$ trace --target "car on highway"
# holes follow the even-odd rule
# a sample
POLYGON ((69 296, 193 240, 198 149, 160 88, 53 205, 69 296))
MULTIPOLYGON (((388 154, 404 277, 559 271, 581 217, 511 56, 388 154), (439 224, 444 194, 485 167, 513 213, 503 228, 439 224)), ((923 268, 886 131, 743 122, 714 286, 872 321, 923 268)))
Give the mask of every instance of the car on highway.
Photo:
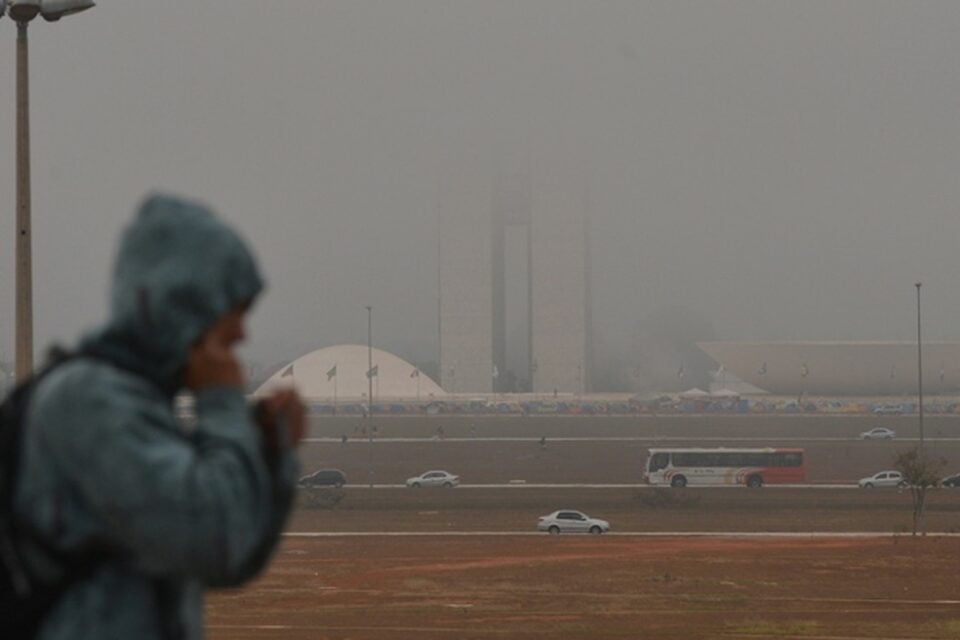
POLYGON ((298 482, 299 486, 307 488, 327 486, 331 486, 339 488, 346 484, 346 476, 340 469, 320 469, 308 475, 301 477, 298 482))
POLYGON ((873 411, 875 415, 900 415, 904 413, 902 405, 892 404, 885 404, 877 407, 873 411))
POLYGON ((860 438, 864 440, 893 440, 896 436, 896 432, 888 428, 881 427, 877 427, 867 431, 860 433, 860 438))
POLYGON ((906 483, 900 471, 889 470, 879 472, 871 476, 860 479, 858 483, 859 487, 864 489, 879 488, 896 488, 905 487, 906 483))
POLYGON ((406 479, 406 486, 409 488, 434 487, 451 488, 457 486, 460 482, 460 477, 443 470, 434 470, 428 471, 418 476, 406 479))
POLYGON ((960 487, 960 473, 943 478, 940 482, 940 485, 944 487, 951 488, 956 488, 960 487))
POLYGON ((600 534, 608 532, 610 528, 609 522, 601 519, 592 518, 581 512, 573 510, 559 510, 540 518, 537 524, 537 529, 554 535, 562 533, 581 533, 600 534))

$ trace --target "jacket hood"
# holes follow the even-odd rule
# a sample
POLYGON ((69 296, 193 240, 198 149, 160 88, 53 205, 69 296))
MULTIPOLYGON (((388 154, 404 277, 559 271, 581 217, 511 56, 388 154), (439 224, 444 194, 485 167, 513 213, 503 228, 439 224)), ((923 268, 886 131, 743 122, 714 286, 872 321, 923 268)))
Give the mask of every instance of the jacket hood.
POLYGON ((95 352, 122 367, 147 377, 169 392, 179 388, 189 349, 220 317, 238 305, 252 302, 264 285, 254 257, 242 238, 205 206, 167 195, 152 195, 145 200, 122 237, 113 270, 110 318, 105 326, 82 342, 81 349, 95 352))

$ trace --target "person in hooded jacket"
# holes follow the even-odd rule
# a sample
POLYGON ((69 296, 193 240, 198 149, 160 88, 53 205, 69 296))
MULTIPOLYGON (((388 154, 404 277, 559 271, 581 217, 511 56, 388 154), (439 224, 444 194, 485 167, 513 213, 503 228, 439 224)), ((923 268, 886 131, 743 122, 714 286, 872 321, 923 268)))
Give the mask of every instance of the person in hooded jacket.
POLYGON ((123 235, 114 267, 110 316, 105 326, 83 339, 77 349, 84 356, 71 358, 40 380, 28 408, 15 507, 17 516, 46 541, 25 551, 32 568, 43 577, 54 577, 65 568, 45 551, 45 545, 73 556, 95 559, 90 570, 67 590, 43 620, 40 639, 201 639, 204 589, 242 584, 263 568, 277 542, 292 503, 298 470, 293 451, 304 430, 304 407, 294 391, 281 391, 259 403, 254 413, 245 400, 243 374, 233 348, 245 337, 244 316, 264 286, 254 258, 241 238, 204 206, 167 196, 149 196, 123 235), (174 411, 174 395, 185 388, 195 394, 196 424, 182 425, 174 411))

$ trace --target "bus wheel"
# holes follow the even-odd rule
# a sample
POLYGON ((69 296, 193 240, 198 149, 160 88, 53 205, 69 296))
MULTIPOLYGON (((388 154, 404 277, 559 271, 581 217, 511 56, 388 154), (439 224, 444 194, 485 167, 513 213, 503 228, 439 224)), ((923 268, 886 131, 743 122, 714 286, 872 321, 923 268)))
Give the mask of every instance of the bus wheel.
POLYGON ((684 488, 687 484, 687 479, 682 475, 676 475, 671 480, 671 486, 675 488, 684 488))
POLYGON ((763 485, 762 478, 758 475, 753 475, 748 478, 747 483, 748 488, 759 488, 763 485))

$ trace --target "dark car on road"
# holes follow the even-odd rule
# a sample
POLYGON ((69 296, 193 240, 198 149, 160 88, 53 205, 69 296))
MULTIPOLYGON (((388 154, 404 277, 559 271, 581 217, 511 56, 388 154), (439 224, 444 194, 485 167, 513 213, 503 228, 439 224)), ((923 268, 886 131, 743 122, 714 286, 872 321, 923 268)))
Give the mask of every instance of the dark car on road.
POLYGON ((944 478, 940 481, 941 486, 951 488, 956 488, 960 487, 960 474, 955 474, 944 478))
POLYGON ((338 488, 346 484, 346 477, 344 473, 337 469, 321 469, 311 474, 301 477, 298 484, 302 487, 315 487, 332 486, 338 488))

